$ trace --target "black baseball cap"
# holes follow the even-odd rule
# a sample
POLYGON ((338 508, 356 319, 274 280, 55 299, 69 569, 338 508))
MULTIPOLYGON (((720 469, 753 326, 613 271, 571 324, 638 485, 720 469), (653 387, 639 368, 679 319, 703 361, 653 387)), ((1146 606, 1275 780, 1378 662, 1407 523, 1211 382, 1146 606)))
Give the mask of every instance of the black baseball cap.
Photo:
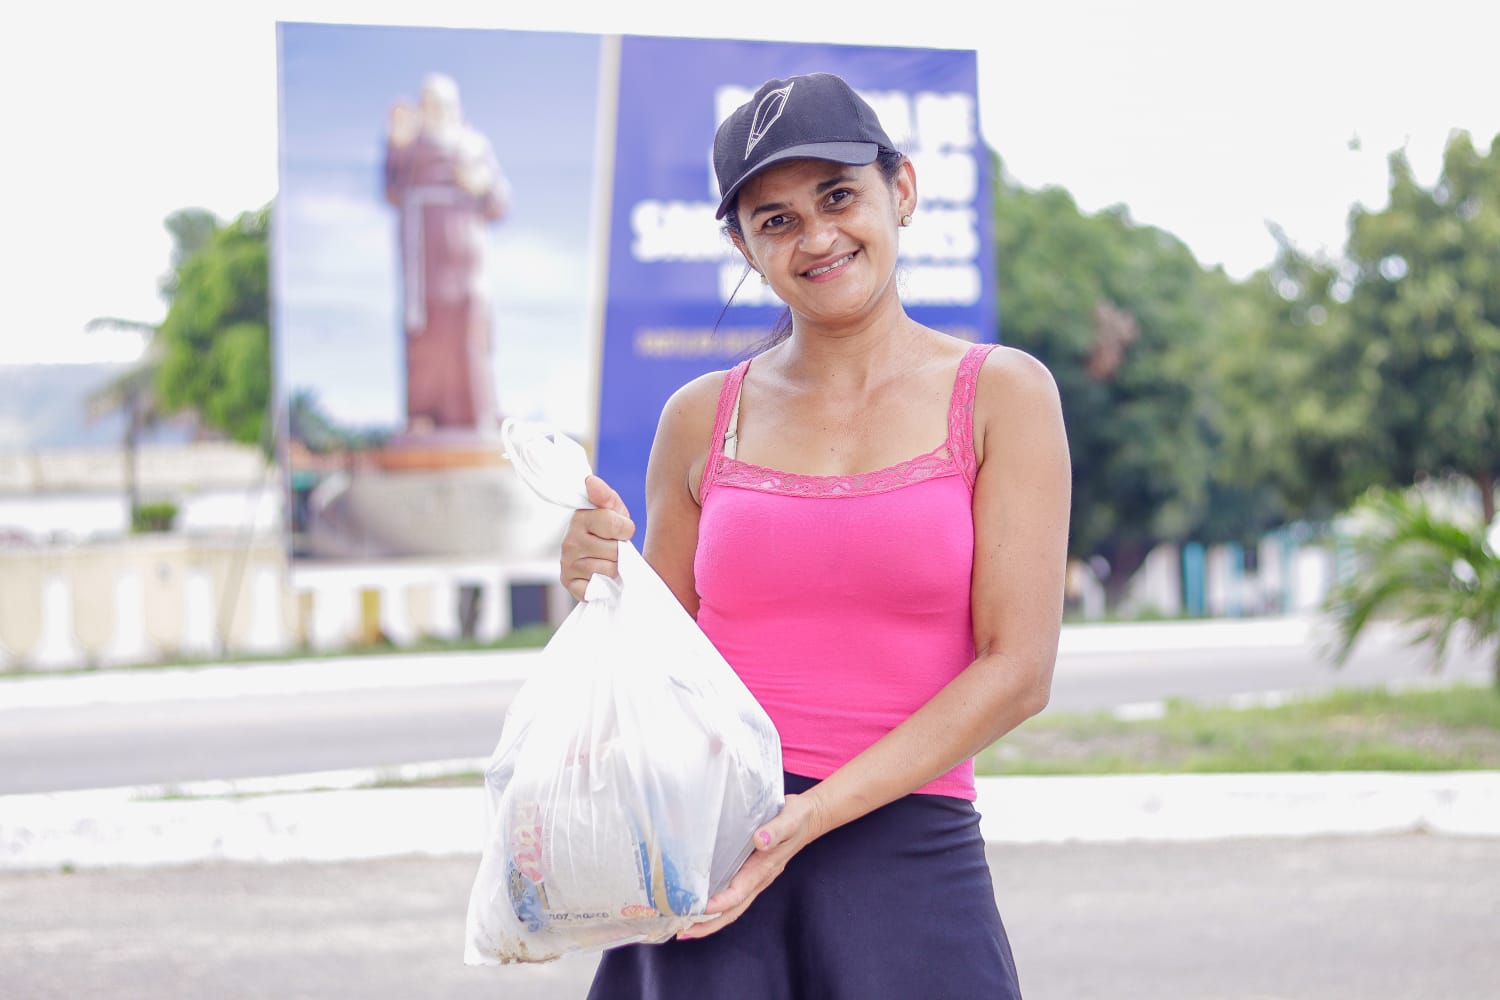
POLYGON ((874 163, 880 148, 895 149, 873 110, 841 77, 827 73, 815 73, 765 82, 750 100, 733 112, 718 128, 714 146, 714 163, 721 199, 715 218, 722 219, 731 208, 741 186, 766 167, 785 160, 801 158, 818 159, 853 165, 874 163))

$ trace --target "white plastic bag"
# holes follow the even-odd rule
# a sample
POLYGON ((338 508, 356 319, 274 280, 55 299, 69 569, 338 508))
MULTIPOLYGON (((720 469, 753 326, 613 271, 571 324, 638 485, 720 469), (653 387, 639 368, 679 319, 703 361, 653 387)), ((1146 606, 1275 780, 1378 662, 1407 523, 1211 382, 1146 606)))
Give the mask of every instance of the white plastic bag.
MULTIPOLYGON (((750 853, 753 831, 783 807, 781 745, 769 717, 632 544, 619 545, 618 581, 599 575, 541 653, 540 662, 509 708, 485 776, 487 832, 469 903, 465 962, 472 965, 550 960, 568 952, 665 939, 703 918, 707 900, 727 883, 750 853)), ((523 479, 549 501, 575 507, 590 506, 582 491, 588 462, 578 444, 542 425, 505 422, 506 451, 523 479)))

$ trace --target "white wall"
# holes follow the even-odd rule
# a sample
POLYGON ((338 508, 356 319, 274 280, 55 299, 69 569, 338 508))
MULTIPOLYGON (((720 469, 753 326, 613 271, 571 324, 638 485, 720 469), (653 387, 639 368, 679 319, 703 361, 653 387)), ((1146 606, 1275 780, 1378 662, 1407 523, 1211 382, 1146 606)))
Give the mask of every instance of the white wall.
POLYGON ((232 537, 207 539, 161 534, 93 544, 0 550, 0 667, 58 669, 183 659, 239 658, 304 649, 341 649, 380 637, 398 646, 424 639, 460 637, 459 605, 464 586, 479 587, 481 598, 473 639, 491 642, 510 631, 511 585, 536 584, 548 587, 548 610, 554 624, 572 608, 572 599, 557 581, 557 563, 366 563, 289 569, 279 538, 238 545, 232 537))

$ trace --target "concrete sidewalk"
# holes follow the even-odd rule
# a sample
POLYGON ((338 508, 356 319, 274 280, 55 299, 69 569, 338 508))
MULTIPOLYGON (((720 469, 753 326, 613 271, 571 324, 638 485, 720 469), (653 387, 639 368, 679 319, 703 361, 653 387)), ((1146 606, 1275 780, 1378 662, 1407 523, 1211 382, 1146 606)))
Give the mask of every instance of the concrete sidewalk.
MULTIPOLYGON (((141 798, 136 790, 118 789, 0 797, 0 870, 129 866, 224 861, 282 862, 355 860, 410 855, 477 855, 483 846, 485 800, 476 782, 466 787, 376 788, 285 792, 202 798, 141 798)), ((1323 774, 1151 775, 981 778, 977 785, 982 832, 989 843, 1104 843, 1422 832, 1470 836, 1500 836, 1500 772, 1323 774)))

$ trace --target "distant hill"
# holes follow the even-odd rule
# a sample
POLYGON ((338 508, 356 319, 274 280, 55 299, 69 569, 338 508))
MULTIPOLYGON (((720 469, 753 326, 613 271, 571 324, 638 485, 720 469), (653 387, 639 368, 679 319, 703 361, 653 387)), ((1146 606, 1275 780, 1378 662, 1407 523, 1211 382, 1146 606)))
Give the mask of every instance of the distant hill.
MULTIPOLYGON (((0 451, 7 452, 110 446, 119 443, 126 427, 123 416, 117 414, 91 421, 88 415, 86 401, 89 394, 129 367, 122 364, 61 364, 57 365, 0 365, 0 451)), ((143 440, 147 443, 182 443, 191 438, 188 428, 170 425, 153 432, 143 440)))

